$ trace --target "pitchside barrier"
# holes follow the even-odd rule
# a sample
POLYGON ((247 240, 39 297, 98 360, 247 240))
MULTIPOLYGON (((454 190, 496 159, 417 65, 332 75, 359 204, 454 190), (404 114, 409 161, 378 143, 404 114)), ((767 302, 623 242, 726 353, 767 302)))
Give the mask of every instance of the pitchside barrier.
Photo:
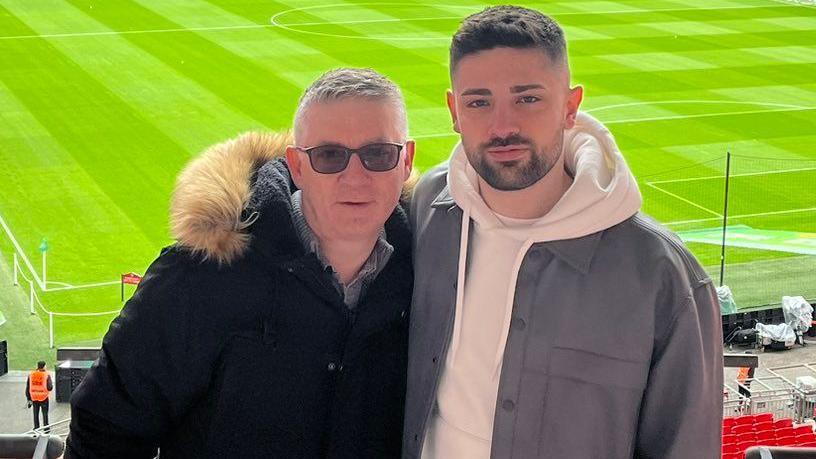
MULTIPOLYGON (((49 345, 52 350, 55 346, 55 318, 61 317, 72 318, 104 316, 111 316, 119 313, 121 309, 100 312, 86 313, 71 313, 55 311, 43 304, 37 291, 38 289, 42 292, 49 291, 46 286, 46 282, 37 277, 29 263, 26 263, 33 277, 27 276, 21 265, 17 250, 14 251, 13 258, 13 285, 18 286, 27 287, 28 295, 29 310, 32 315, 36 314, 38 309, 48 317, 49 339, 49 345)), ((117 281, 89 285, 81 288, 89 288, 120 283, 117 281)))

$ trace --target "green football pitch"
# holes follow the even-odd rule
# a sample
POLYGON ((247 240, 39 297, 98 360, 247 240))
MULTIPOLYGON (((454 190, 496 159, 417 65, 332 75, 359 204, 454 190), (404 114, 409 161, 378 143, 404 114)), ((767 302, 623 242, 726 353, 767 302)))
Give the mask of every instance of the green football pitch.
MULTIPOLYGON (((461 19, 487 5, 468 1, 341 2, 244 0, 0 0, 0 303, 6 323, 0 326, 0 338, 13 342, 12 367, 26 367, 48 348, 49 311, 62 314, 102 313, 95 316, 53 316, 56 346, 97 344, 121 305, 118 278, 123 272, 142 272, 162 247, 171 243, 167 224, 169 198, 178 170, 208 145, 248 130, 286 130, 301 90, 325 70, 343 66, 370 66, 396 80, 406 95, 412 137, 418 141, 417 163, 421 171, 446 159, 456 140, 444 102, 448 84, 447 55, 449 39, 461 19), (12 253, 18 251, 20 287, 12 287, 12 253), (43 280, 40 245, 48 239, 48 269, 43 280), (33 284, 37 315, 29 315, 29 278, 33 284)), ((770 0, 624 0, 523 3, 552 15, 563 25, 568 38, 574 83, 585 86, 584 108, 609 126, 640 183, 646 211, 677 232, 715 228, 722 226, 725 155, 732 152, 728 224, 761 231, 782 231, 813 243, 816 226, 816 14, 813 3, 770 0)), ((752 246, 728 239, 726 281, 744 307, 778 301, 784 293, 816 297, 816 257, 805 250, 752 246)), ((716 279, 719 275, 720 246, 692 241, 689 246, 716 279)), ((742 241, 765 236, 742 232, 742 241)))

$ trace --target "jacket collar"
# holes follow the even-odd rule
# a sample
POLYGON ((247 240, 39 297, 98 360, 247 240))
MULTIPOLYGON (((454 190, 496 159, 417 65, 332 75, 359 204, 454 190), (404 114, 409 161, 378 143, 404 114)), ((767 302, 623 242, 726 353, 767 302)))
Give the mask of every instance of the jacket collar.
POLYGON ((433 201, 432 200, 431 207, 434 208, 438 208, 443 207, 449 210, 453 207, 458 207, 455 201, 450 192, 450 187, 446 184, 445 186, 433 201))
POLYGON ((576 270, 585 275, 589 272, 591 262, 604 231, 600 231, 589 235, 573 239, 543 242, 534 245, 530 250, 547 250, 576 270))

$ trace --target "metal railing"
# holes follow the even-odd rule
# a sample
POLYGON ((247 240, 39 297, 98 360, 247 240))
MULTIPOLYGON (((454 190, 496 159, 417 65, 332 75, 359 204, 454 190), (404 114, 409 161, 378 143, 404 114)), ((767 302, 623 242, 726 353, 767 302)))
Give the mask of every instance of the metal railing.
POLYGON ((55 459, 61 456, 64 451, 64 443, 63 439, 56 435, 27 434, 15 435, 6 435, 0 434, 0 457, 12 459, 55 459))

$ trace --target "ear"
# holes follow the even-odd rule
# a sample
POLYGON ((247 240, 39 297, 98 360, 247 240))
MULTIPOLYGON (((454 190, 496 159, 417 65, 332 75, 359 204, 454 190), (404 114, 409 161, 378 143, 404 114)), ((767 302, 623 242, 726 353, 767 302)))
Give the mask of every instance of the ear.
POLYGON ((452 120, 453 124, 453 128, 456 133, 461 133, 459 126, 458 119, 455 102, 455 97, 452 91, 448 89, 446 96, 447 103, 452 120))
POLYGON ((413 167, 413 163, 415 152, 415 148, 416 146, 414 140, 408 140, 405 145, 404 149, 405 153, 404 168, 404 181, 410 178, 413 167))
POLYGON ((286 148, 286 161, 293 180, 296 186, 300 189, 302 189, 301 183, 303 175, 303 169, 304 165, 299 151, 295 146, 289 145, 286 148))
POLYGON ((583 87, 579 85, 570 90, 566 106, 566 121, 565 125, 567 129, 571 129, 574 127, 577 114, 579 108, 583 98, 583 87))

